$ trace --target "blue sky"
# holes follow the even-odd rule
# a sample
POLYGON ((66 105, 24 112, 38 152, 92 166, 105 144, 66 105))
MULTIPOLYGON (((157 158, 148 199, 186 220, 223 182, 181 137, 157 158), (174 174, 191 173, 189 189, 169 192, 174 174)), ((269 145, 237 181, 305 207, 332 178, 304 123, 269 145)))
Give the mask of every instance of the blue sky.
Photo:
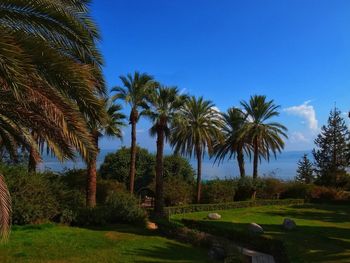
MULTIPOLYGON (((277 119, 288 127, 290 139, 286 142, 286 150, 307 150, 313 147, 313 139, 319 130, 320 126, 326 122, 329 111, 336 104, 344 113, 350 109, 350 1, 344 0, 263 0, 219 0, 137 0, 94 0, 92 6, 92 14, 99 26, 102 34, 100 46, 105 59, 104 73, 109 88, 120 84, 119 76, 136 70, 149 73, 164 84, 177 86, 188 93, 212 100, 222 112, 232 106, 237 106, 241 100, 247 100, 252 94, 264 94, 281 106, 281 116, 277 119)), ((148 136, 149 123, 143 119, 138 126, 138 144, 155 151, 155 140, 148 136)), ((101 142, 101 149, 111 149, 130 144, 129 128, 126 128, 123 142, 105 138, 101 142)), ((125 108, 126 114, 130 110, 125 108)))

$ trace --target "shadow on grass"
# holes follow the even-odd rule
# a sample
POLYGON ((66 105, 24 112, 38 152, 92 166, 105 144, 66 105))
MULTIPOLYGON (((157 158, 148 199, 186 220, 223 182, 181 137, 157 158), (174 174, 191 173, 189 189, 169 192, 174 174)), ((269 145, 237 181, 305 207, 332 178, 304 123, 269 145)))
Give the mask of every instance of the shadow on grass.
POLYGON ((128 233, 143 236, 157 236, 159 235, 158 231, 150 230, 146 229, 146 227, 141 225, 135 224, 136 225, 126 224, 112 224, 114 225, 100 226, 90 226, 78 227, 81 228, 97 231, 115 231, 123 233, 128 233))
POLYGON ((329 205, 311 204, 307 204, 302 206, 295 206, 287 207, 283 209, 278 209, 280 210, 265 212, 267 211, 261 212, 261 213, 273 216, 278 215, 276 216, 288 217, 297 219, 312 220, 318 220, 326 222, 336 223, 340 223, 349 222, 350 216, 350 208, 346 206, 340 205, 329 205), (297 208, 292 210, 288 208, 297 208), (316 211, 309 211, 313 209, 316 211))
POLYGON ((132 256, 142 257, 143 259, 133 261, 136 262, 175 262, 215 262, 205 258, 205 251, 200 249, 194 250, 192 247, 180 244, 176 244, 168 242, 163 246, 153 246, 149 248, 135 249, 127 252, 127 255, 132 256))
MULTIPOLYGON (((282 241, 286 249, 286 252, 291 262, 350 262, 350 229, 338 227, 320 226, 297 226, 297 228, 291 231, 284 230, 281 225, 271 224, 261 224, 265 232, 263 236, 269 238, 282 241)), ((250 239, 252 244, 255 243, 255 247, 250 248, 256 249, 256 237, 252 236, 247 238, 248 231, 247 228, 248 224, 244 223, 238 223, 218 221, 208 221, 204 220, 199 222, 212 231, 218 230, 217 233, 231 239, 239 244, 239 241, 246 242, 246 244, 249 248, 249 241, 250 239), (239 235, 245 235, 244 239, 239 235)), ((267 244, 261 244, 263 248, 267 244)), ((264 253, 268 251, 260 251, 264 253)))

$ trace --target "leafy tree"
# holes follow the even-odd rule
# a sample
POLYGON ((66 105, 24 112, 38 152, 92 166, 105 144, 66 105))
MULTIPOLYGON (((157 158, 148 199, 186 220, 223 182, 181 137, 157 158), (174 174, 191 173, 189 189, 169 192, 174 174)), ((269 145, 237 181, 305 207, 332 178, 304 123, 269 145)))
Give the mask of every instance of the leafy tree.
POLYGON ((193 154, 197 159, 197 188, 196 199, 199 204, 201 195, 202 158, 206 151, 208 151, 210 155, 213 151, 213 147, 214 141, 222 138, 221 130, 222 122, 220 114, 214 108, 214 104, 210 101, 205 100, 201 97, 197 99, 193 96, 186 101, 184 107, 179 111, 180 116, 173 125, 171 132, 171 144, 177 153, 191 157, 193 154))
POLYGON ((297 172, 296 181, 303 182, 307 184, 309 184, 313 182, 314 181, 313 168, 312 162, 308 159, 307 154, 304 154, 302 158, 298 161, 298 167, 297 172))
MULTIPOLYGON (((107 155, 100 168, 99 173, 102 179, 110 180, 111 179, 116 180, 127 185, 129 184, 129 180, 130 152, 130 148, 123 147, 116 152, 107 155)), ((136 192, 142 188, 150 186, 155 176, 155 163, 156 159, 154 155, 148 152, 145 148, 137 148, 136 165, 135 191, 136 192)), ((187 184, 192 184, 194 180, 194 172, 188 160, 180 156, 174 155, 164 156, 164 176, 166 181, 169 178, 178 178, 178 181, 182 181, 187 184)))
POLYGON ((151 120, 153 124, 150 130, 150 134, 153 136, 157 136, 156 170, 156 178, 155 209, 155 213, 160 216, 163 215, 164 201, 163 187, 164 167, 164 162, 163 158, 164 152, 164 145, 170 134, 170 124, 175 121, 178 117, 180 108, 184 105, 187 97, 179 95, 179 90, 175 87, 159 86, 155 91, 150 97, 151 107, 147 113, 147 115, 151 120))
POLYGON ((175 177, 184 182, 191 184, 194 182, 195 172, 187 159, 181 156, 177 155, 169 155, 164 157, 164 177, 166 178, 175 177))
MULTIPOLYGON (((94 140, 95 146, 99 151, 99 138, 104 135, 109 136, 113 136, 118 138, 122 138, 122 131, 121 129, 124 125, 123 120, 125 119, 125 115, 120 112, 122 108, 119 104, 114 104, 105 98, 104 103, 106 112, 107 120, 103 123, 97 123, 93 120, 89 120, 89 127, 94 140)), ((97 153, 91 156, 87 163, 87 178, 86 201, 86 205, 91 208, 96 206, 96 190, 97 168, 96 170, 97 153)))
POLYGON ((336 108, 330 112, 327 125, 322 126, 320 133, 315 140, 316 147, 313 151, 313 157, 314 155, 316 169, 315 170, 318 183, 324 185, 337 186, 346 174, 346 168, 349 167, 349 132, 344 120, 341 115, 341 112, 336 108))
MULTIPOLYGON (((1 85, 0 120, 0 142, 14 159, 20 146, 31 152, 36 162, 40 161, 40 146, 45 144, 59 159, 74 158, 77 150, 88 161, 90 154, 96 151, 86 123, 86 116, 97 121, 103 121, 103 106, 96 95, 101 96, 105 94, 105 86, 101 70, 102 58, 96 47, 96 41, 100 37, 95 25, 91 18, 89 12, 88 1, 78 1, 72 0, 62 1, 36 0, 32 1, 20 0, 1 0, 0 55, 0 81, 1 85), (40 138, 41 143, 38 147, 36 138, 40 138)), ((3 179, 0 179, 0 223, 1 229, 7 229, 10 214, 9 197, 3 179)))
POLYGON ((271 153, 276 157, 277 152, 281 152, 284 147, 284 142, 282 137, 287 138, 286 132, 288 128, 277 122, 266 122, 272 118, 279 116, 278 108, 281 106, 275 105, 273 100, 269 101, 266 101, 266 96, 253 95, 248 102, 242 100, 241 105, 248 116, 248 121, 242 128, 241 138, 248 138, 253 148, 253 179, 258 178, 258 162, 261 157, 269 160, 271 153))
POLYGON ((140 117, 149 106, 147 102, 150 95, 152 93, 155 86, 155 82, 153 81, 153 77, 147 74, 143 73, 135 72, 134 75, 129 74, 126 76, 119 76, 122 82, 124 87, 114 87, 111 92, 116 92, 113 99, 120 99, 125 101, 131 108, 129 122, 131 125, 131 140, 130 169, 129 173, 130 181, 129 179, 130 184, 129 188, 131 193, 135 192, 134 191, 134 184, 136 169, 136 154, 137 149, 136 142, 136 126, 138 121, 140 117))
POLYGON ((244 151, 250 155, 250 146, 246 137, 241 136, 242 129, 247 121, 247 116, 240 109, 236 108, 230 108, 226 113, 222 113, 224 124, 223 129, 224 141, 216 143, 215 148, 214 146, 215 161, 222 161, 226 158, 230 159, 235 156, 236 156, 240 172, 240 176, 244 178, 245 174, 244 151))
MULTIPOLYGON (((123 147, 114 153, 106 155, 105 159, 100 168, 100 174, 101 178, 106 179, 114 179, 128 186, 130 185, 129 169, 130 165, 130 148, 123 147)), ((136 168, 135 187, 135 191, 138 191, 140 188, 148 186, 153 180, 155 173, 154 166, 155 168, 155 156, 147 151, 149 150, 137 147, 136 162, 136 168)))

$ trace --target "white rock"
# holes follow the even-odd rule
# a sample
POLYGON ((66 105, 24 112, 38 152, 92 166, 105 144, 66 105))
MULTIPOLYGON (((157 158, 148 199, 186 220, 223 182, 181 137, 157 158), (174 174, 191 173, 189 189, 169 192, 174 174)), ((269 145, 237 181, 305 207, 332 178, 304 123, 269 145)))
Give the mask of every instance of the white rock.
POLYGON ((295 221, 289 218, 285 218, 283 222, 283 225, 284 229, 288 230, 292 230, 296 228, 296 225, 295 221))
POLYGON ((221 219, 221 215, 217 213, 209 213, 207 217, 209 217, 207 218, 213 220, 217 220, 221 219))
POLYGON ((248 226, 249 233, 250 232, 256 234, 263 234, 264 232, 263 228, 259 225, 255 223, 250 223, 248 226))

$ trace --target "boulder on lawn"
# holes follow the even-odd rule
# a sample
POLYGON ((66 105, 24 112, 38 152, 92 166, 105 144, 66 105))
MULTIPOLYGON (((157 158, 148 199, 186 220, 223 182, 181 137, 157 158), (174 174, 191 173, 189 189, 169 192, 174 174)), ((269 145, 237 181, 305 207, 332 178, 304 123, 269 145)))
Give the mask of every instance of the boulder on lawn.
POLYGON ((295 221, 289 218, 285 218, 283 222, 283 228, 287 230, 292 230, 296 228, 296 224, 295 221))
POLYGON ((158 227, 155 223, 148 221, 146 224, 146 228, 150 230, 154 230, 158 229, 158 227))
POLYGON ((209 213, 207 217, 209 217, 207 218, 213 220, 217 220, 221 219, 221 215, 217 213, 209 213))
POLYGON ((248 229, 250 233, 255 234, 263 234, 264 232, 263 228, 259 225, 255 223, 251 223, 248 225, 248 229))

